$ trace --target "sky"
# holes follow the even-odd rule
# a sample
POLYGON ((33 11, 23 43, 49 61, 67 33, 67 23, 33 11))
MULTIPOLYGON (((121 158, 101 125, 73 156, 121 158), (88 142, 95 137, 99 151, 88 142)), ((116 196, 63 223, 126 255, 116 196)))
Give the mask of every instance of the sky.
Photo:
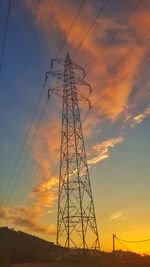
MULTIPOLYGON (((7 225, 55 242, 56 234, 57 198, 61 120, 61 112, 62 102, 54 96, 47 103, 47 90, 52 86, 58 86, 59 82, 49 78, 44 86, 45 72, 49 70, 51 59, 56 57, 65 58, 68 50, 73 61, 84 68, 87 72, 86 79, 93 89, 90 99, 93 107, 88 113, 88 106, 80 104, 86 148, 100 240, 102 250, 111 251, 112 247, 112 234, 115 233, 118 237, 128 240, 141 240, 150 238, 149 220, 150 199, 149 188, 150 184, 149 173, 149 162, 150 144, 149 140, 150 124, 150 95, 149 86, 150 64, 149 60, 150 22, 150 0, 129 0, 125 1, 113 0, 87 0, 83 1, 63 0, 24 0, 18 1, 12 0, 6 43, 0 76, 0 208, 0 221, 1 227, 7 225)), ((8 8, 8 1, 1 0, 0 5, 0 15, 1 19, 0 30, 0 54, 1 56, 8 8)), ((141 245, 130 244, 129 249, 141 253, 150 253, 150 241, 141 245)), ((123 248, 116 243, 117 248, 123 248)))

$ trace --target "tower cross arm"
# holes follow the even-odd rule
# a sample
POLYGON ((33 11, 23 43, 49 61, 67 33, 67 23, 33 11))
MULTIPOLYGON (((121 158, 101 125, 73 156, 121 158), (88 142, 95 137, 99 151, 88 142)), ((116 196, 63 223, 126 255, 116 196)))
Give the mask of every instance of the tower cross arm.
POLYGON ((86 74, 85 70, 83 70, 85 69, 75 63, 73 62, 72 61, 72 65, 74 69, 75 70, 83 72, 82 73, 83 78, 85 78, 86 74))
POLYGON ((60 87, 56 87, 48 89, 48 100, 50 98, 51 94, 58 95, 56 96, 63 97, 63 90, 62 86, 58 86, 60 87))
POLYGON ((92 92, 92 88, 91 85, 87 82, 85 81, 87 80, 85 80, 79 76, 77 75, 74 76, 76 84, 78 85, 87 86, 89 89, 89 94, 93 93, 92 92))
POLYGON ((77 90, 78 99, 79 101, 83 101, 87 102, 89 106, 89 110, 92 109, 92 105, 90 99, 87 97, 81 94, 79 90, 77 90))

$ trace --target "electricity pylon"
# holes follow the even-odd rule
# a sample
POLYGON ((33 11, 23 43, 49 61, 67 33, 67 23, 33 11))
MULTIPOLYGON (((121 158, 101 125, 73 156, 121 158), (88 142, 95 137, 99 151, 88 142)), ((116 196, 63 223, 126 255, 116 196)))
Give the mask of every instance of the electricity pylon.
POLYGON ((57 244, 69 248, 75 248, 99 250, 100 248, 95 212, 91 188, 89 174, 82 129, 78 101, 87 101, 89 104, 89 108, 91 108, 89 99, 84 95, 81 92, 77 87, 77 85, 84 86, 88 86, 90 95, 91 91, 91 86, 84 80, 85 72, 81 67, 72 62, 72 61, 68 53, 65 60, 57 59, 51 59, 51 67, 50 71, 46 73, 46 81, 49 75, 50 75, 63 81, 63 87, 56 87, 48 90, 48 97, 52 93, 62 97, 63 98, 62 119, 61 139, 60 158, 59 184, 58 205, 57 230, 57 244), (59 69, 55 70, 56 65, 62 68, 63 66, 63 70, 59 69), (83 77, 79 76, 80 70, 83 77))

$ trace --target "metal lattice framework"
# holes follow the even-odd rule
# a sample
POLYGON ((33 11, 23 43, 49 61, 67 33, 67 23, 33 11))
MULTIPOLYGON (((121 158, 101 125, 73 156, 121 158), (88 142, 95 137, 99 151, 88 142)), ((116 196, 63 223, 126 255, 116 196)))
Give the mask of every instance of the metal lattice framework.
POLYGON ((91 108, 89 99, 83 95, 77 87, 77 85, 84 86, 82 85, 88 86, 90 95, 91 91, 91 86, 84 80, 85 74, 84 70, 73 62, 67 53, 66 60, 56 59, 52 59, 50 72, 46 72, 46 79, 50 75, 63 81, 63 91, 61 87, 56 87, 48 90, 49 97, 51 93, 61 96, 63 98, 62 119, 61 141, 60 156, 59 188, 58 201, 57 233, 57 244, 70 248, 77 248, 99 250, 100 248, 98 233, 93 200, 90 182, 89 173, 86 155, 79 108, 78 101, 87 101, 89 104, 89 108, 91 108), (55 70, 55 65, 63 67, 63 70, 55 70), (80 70, 82 73, 82 77, 78 75, 80 70))

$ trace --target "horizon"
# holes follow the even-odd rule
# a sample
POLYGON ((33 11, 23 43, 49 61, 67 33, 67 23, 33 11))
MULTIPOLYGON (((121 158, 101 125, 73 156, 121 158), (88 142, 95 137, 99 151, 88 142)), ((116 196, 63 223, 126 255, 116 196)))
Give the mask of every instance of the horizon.
MULTIPOLYGON (((48 242, 50 244, 54 244, 56 247, 59 246, 63 248, 65 248, 65 247, 58 245, 53 242, 52 242, 49 240, 44 239, 39 237, 38 235, 34 235, 27 232, 22 231, 18 229, 13 228, 9 228, 6 226, 2 226, 4 227, 0 227, 0 230, 9 230, 17 233, 21 233, 26 234, 30 236, 41 240, 44 241, 48 242)), ((150 258, 150 254, 142 253, 134 252, 130 250, 128 250, 124 251, 124 250, 120 248, 121 249, 117 249, 113 251, 113 243, 112 245, 112 251, 96 250, 97 252, 104 253, 108 253, 112 254, 116 252, 116 253, 120 251, 124 253, 124 252, 127 253, 131 253, 135 254, 134 253, 143 257, 144 256, 149 256, 150 258)), ((72 249, 77 249, 78 251, 78 248, 69 248, 72 249)))

